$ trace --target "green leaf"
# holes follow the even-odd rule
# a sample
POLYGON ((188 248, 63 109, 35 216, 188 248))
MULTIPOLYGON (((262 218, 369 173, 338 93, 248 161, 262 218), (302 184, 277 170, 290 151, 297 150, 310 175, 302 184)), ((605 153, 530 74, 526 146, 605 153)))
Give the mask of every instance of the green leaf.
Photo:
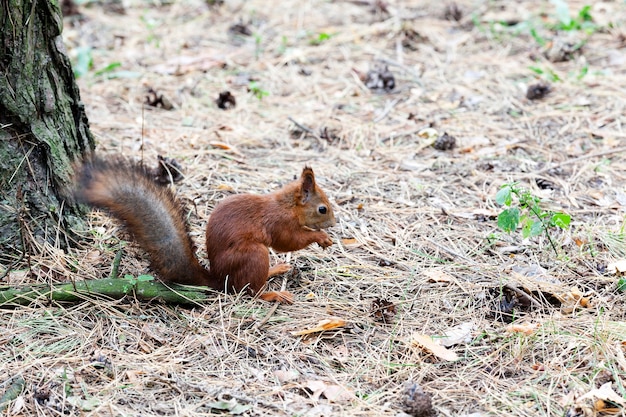
POLYGON ((25 381, 22 376, 17 375, 7 381, 3 381, 6 387, 4 394, 0 398, 0 414, 8 407, 8 403, 16 399, 21 394, 24 389, 25 385, 25 381))
POLYGON ((497 193, 495 197, 495 200, 497 204, 501 205, 510 206, 512 202, 512 196, 511 187, 507 184, 502 187, 497 193))
POLYGON ((620 278, 618 281, 617 289, 621 292, 626 292, 626 278, 620 278))
POLYGON ((503 210, 498 216, 498 227, 502 230, 508 233, 514 231, 517 227, 519 223, 520 219, 520 210, 516 207, 503 210))
POLYGON ((544 225, 542 221, 538 220, 533 222, 532 223, 530 227, 530 236, 537 236, 544 232, 544 225))
POLYGON ((320 33, 309 41, 310 45, 316 46, 319 45, 328 40, 336 34, 331 34, 323 32, 321 33, 320 33))
POLYGON ((565 30, 570 29, 572 24, 572 20, 569 7, 566 1, 562 0, 551 0, 551 2, 555 7, 555 15, 560 24, 561 28, 565 30))
POLYGON ((560 228, 565 229, 570 226, 571 220, 571 216, 567 214, 563 213, 554 213, 551 218, 550 220, 550 224, 560 228))
POLYGON ((137 282, 144 282, 156 280, 155 279, 152 275, 143 274, 145 275, 139 275, 136 279, 137 282))
MULTIPOLYGON (((543 37, 537 33, 536 29, 532 28, 530 31, 531 36, 532 36, 535 41, 539 46, 544 47, 547 43, 543 37)), ((543 72, 540 68, 539 70, 539 74, 543 72)), ((531 70, 533 70, 533 67, 531 67, 531 70)))
POLYGON ((591 11, 591 7, 590 5, 586 5, 581 8, 581 9, 578 14, 578 17, 581 22, 592 22, 593 18, 590 12, 591 11))
POLYGON ((520 217, 520 222, 522 225, 522 235, 524 239, 531 237, 537 236, 541 234, 545 229, 545 228, 541 220, 533 220, 529 214, 525 214, 520 217))
POLYGON ((78 47, 77 52, 76 61, 73 66, 73 70, 76 78, 78 78, 86 74, 91 68, 93 64, 92 51, 90 47, 78 47))
POLYGON ((105 67, 95 72, 94 75, 97 76, 107 73, 111 72, 115 69, 121 67, 121 63, 119 62, 115 62, 111 63, 105 67))

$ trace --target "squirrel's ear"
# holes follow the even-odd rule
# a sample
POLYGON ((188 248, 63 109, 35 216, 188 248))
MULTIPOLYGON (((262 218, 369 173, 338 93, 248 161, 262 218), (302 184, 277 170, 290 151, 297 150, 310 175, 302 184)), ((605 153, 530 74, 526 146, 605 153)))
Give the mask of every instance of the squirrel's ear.
POLYGON ((302 193, 302 202, 305 203, 309 200, 310 196, 315 192, 315 179, 313 170, 309 167, 305 167, 302 172, 300 180, 302 193))

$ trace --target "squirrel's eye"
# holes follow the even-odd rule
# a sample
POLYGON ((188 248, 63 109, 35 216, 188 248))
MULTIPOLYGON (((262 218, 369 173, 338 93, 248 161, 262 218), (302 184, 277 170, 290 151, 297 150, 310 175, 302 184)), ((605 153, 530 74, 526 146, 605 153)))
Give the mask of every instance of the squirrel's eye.
POLYGON ((322 205, 318 207, 318 212, 321 214, 326 214, 327 212, 327 207, 323 205, 322 205))

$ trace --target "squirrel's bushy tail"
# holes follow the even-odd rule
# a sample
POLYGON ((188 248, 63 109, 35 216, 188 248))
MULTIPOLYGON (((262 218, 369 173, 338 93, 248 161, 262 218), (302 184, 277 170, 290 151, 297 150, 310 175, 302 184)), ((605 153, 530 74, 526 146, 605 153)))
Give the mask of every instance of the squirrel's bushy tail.
POLYGON ((97 208, 103 209, 122 222, 137 242, 149 255, 151 267, 162 281, 194 285, 204 285, 219 289, 220 284, 213 281, 209 272, 197 260, 183 212, 171 189, 157 184, 144 168, 119 158, 108 160, 94 157, 86 160, 77 169, 76 189, 75 193, 78 200, 97 208))

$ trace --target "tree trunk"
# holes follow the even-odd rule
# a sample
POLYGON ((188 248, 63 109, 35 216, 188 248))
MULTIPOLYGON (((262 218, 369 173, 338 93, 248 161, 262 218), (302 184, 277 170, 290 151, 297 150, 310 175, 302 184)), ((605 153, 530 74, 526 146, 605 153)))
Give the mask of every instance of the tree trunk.
POLYGON ((72 163, 79 155, 94 149, 94 143, 72 70, 62 39, 62 17, 57 0, 0 0, 0 264, 8 266, 25 255, 40 253, 37 249, 45 242, 59 248, 69 247, 72 240, 71 229, 80 224, 81 208, 67 197, 72 184, 72 163))

